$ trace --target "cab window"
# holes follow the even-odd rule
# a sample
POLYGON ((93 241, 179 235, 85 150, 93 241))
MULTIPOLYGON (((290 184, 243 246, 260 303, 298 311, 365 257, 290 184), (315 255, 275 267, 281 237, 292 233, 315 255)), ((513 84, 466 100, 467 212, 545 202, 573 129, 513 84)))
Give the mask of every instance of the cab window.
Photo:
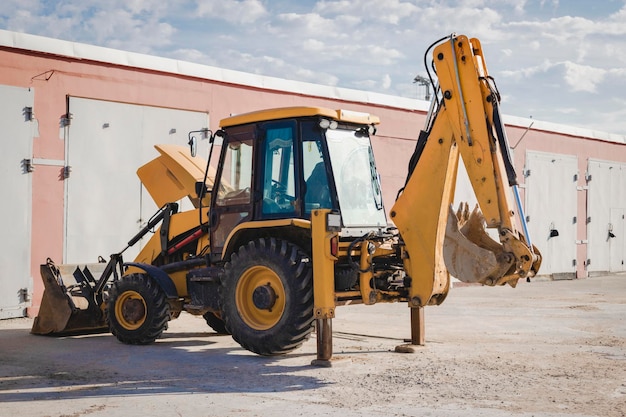
POLYGON ((278 125, 267 127, 264 143, 264 162, 262 190, 262 211, 263 215, 286 214, 294 215, 297 209, 294 152, 295 123, 282 123, 278 125))
POLYGON ((228 143, 224 158, 224 164, 220 181, 220 185, 217 192, 216 205, 221 206, 229 206, 234 205, 249 204, 251 200, 252 166, 253 153, 252 148, 252 139, 247 140, 231 141, 228 143))

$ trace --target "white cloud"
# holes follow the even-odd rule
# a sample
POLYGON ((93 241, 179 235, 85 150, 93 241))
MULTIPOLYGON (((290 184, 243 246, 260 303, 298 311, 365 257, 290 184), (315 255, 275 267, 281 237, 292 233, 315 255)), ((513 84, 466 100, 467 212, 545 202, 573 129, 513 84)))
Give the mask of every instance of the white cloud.
POLYGON ((335 20, 325 18, 317 13, 308 13, 304 14, 290 13, 279 14, 271 26, 272 33, 279 37, 287 37, 306 38, 312 36, 319 36, 330 37, 334 36, 341 37, 347 28, 344 26, 340 32, 341 27, 337 24, 335 20))
POLYGON ((595 68, 590 66, 582 65, 570 62, 564 62, 565 70, 565 74, 564 78, 567 83, 572 89, 574 91, 590 92, 592 93, 596 92, 597 85, 603 81, 606 74, 605 69, 595 68))
POLYGON ((378 86, 380 83, 375 80, 369 79, 359 79, 361 80, 354 81, 352 87, 355 88, 365 90, 375 90, 378 86))
POLYGON ((567 107, 563 107, 561 108, 554 109, 556 110, 554 111, 562 114, 577 114, 580 110, 579 108, 567 107))
POLYGON ((11 14, 11 13, 27 11, 32 11, 36 12, 40 7, 40 0, 3 0, 0 4, 0 12, 3 16, 11 14))
POLYGON ((120 9, 112 11, 100 11, 84 22, 84 26, 96 37, 98 43, 107 46, 119 49, 133 49, 140 52, 149 53, 153 47, 157 47, 167 45, 171 43, 171 36, 174 34, 175 30, 170 24, 158 21, 157 19, 151 18, 146 22, 127 10, 120 9))
POLYGON ((534 66, 523 67, 512 70, 503 70, 499 72, 499 75, 511 78, 517 81, 524 79, 530 78, 538 74, 545 73, 557 65, 548 60, 544 60, 541 64, 534 66))
POLYGON ((318 13, 329 16, 335 15, 354 16, 356 12, 368 20, 375 20, 379 22, 395 25, 399 24, 402 20, 412 16, 419 11, 419 7, 414 2, 410 2, 398 0, 387 0, 383 2, 376 0, 356 0, 352 1, 342 0, 322 0, 317 2, 313 10, 318 13))
POLYGON ((316 39, 309 39, 305 40, 302 46, 304 50, 312 52, 320 52, 324 51, 325 47, 324 43, 316 39))
POLYGON ((196 11, 198 17, 221 19, 233 23, 245 24, 254 22, 268 14, 261 0, 198 0, 196 11))
POLYGON ((391 86, 392 82, 391 78, 389 74, 385 74, 383 77, 382 81, 381 86, 384 90, 388 90, 391 86))
POLYGON ((571 112, 593 100, 596 120, 588 121, 605 127, 610 116, 617 126, 617 107, 613 99, 626 96, 626 0, 602 2, 602 7, 584 8, 555 0, 353 0, 313 0, 296 2, 261 0, 183 0, 172 2, 157 0, 3 0, 0 4, 0 28, 164 56, 260 74, 329 85, 363 89, 416 98, 420 95, 412 81, 416 74, 424 74, 423 53, 432 42, 455 31, 481 39, 490 73, 496 80, 511 114, 566 122, 591 117, 589 113, 571 112))

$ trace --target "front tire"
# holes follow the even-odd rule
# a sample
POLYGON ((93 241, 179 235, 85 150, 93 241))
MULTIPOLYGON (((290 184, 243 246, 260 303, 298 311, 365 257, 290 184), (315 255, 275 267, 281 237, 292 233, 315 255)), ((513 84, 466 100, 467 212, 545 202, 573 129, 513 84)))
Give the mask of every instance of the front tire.
POLYGON ((163 331, 167 329, 170 318, 170 307, 164 292, 158 284, 150 276, 143 274, 131 274, 113 283, 109 293, 109 298, 107 302, 106 314, 107 320, 111 333, 116 336, 119 341, 128 344, 145 345, 153 342, 162 335, 163 331))
POLYGON ((272 238, 266 238, 252 241, 238 249, 225 266, 225 272, 220 289, 221 303, 223 311, 222 317, 234 340, 246 349, 261 355, 275 355, 287 353, 300 347, 308 338, 313 328, 313 301, 312 268, 309 258, 299 247, 283 240, 272 238))

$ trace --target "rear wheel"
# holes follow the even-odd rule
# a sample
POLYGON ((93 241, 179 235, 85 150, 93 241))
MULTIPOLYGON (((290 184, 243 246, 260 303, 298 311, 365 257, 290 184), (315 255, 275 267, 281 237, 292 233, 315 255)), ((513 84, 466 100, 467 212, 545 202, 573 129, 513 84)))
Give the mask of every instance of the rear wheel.
POLYGON ((223 319, 215 313, 209 311, 203 315, 203 317, 208 325, 218 334, 230 334, 226 328, 223 319))
POLYGON ((154 280, 145 274, 131 274, 113 283, 109 293, 106 312, 107 320, 110 330, 121 342, 129 344, 148 344, 154 342, 166 330, 170 316, 170 307, 164 292, 154 280))
POLYGON ((232 256, 230 262, 225 265, 225 272, 220 289, 221 302, 225 324, 235 340, 244 348, 261 355, 275 355, 289 352, 299 347, 309 336, 312 330, 313 316, 313 302, 312 269, 308 256, 298 247, 286 241, 272 238, 255 240, 240 248, 232 256))

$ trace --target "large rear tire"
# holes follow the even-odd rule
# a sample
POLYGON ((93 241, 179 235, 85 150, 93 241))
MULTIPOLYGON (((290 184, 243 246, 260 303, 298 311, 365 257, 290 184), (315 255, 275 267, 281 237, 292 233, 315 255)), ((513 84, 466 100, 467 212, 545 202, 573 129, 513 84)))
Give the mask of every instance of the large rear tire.
POLYGON ((309 258, 300 248, 286 241, 272 238, 266 238, 252 241, 238 249, 225 266, 225 272, 220 289, 221 303, 223 311, 222 317, 234 340, 246 349, 261 355, 275 355, 287 353, 300 347, 308 338, 313 328, 313 301, 312 268, 309 258))
POLYGON ((170 319, 170 307, 164 292, 155 280, 144 274, 132 274, 114 282, 109 292, 109 298, 107 302, 106 314, 107 320, 111 333, 116 336, 119 341, 128 344, 142 345, 151 343, 161 336, 164 330, 166 330, 170 319))

